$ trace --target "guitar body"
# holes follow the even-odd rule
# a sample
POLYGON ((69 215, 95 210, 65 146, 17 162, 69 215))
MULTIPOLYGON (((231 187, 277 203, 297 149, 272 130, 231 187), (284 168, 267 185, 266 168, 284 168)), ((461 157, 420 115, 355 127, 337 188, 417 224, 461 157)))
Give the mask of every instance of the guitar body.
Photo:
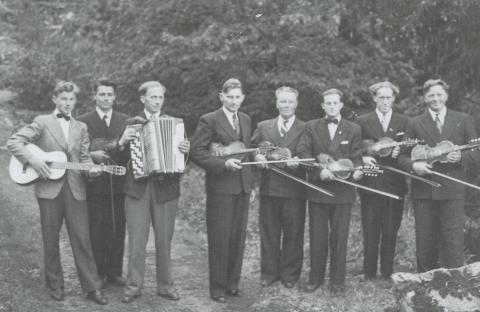
MULTIPOLYGON (((12 180, 16 183, 22 185, 28 185, 33 183, 40 178, 35 170, 28 164, 24 166, 15 156, 12 156, 10 160, 9 169, 9 173, 12 180)), ((38 157, 47 162, 67 162, 67 155, 60 151, 49 152, 45 152, 38 147, 32 144, 28 144, 24 147, 33 154, 38 157)), ((65 173, 66 169, 56 169, 50 168, 51 172, 49 179, 56 180, 62 178, 65 173)))

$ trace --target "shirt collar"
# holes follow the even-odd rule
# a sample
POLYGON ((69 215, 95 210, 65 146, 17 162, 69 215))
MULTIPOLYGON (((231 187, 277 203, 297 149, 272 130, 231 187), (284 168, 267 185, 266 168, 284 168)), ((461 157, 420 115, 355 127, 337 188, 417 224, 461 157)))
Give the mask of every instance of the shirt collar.
POLYGON ((379 120, 385 119, 385 117, 388 121, 391 117, 393 112, 391 111, 393 110, 390 110, 385 114, 377 109, 376 108, 376 113, 379 118, 379 120))
MULTIPOLYGON (((56 108, 53 113, 53 114, 56 118, 56 115, 60 113, 60 111, 56 108)), ((68 121, 63 118, 60 118, 63 120, 67 122, 70 122, 68 121)), ((70 118, 72 117, 70 113, 69 115, 66 116, 69 116, 70 118)))
POLYGON ((107 112, 102 111, 102 110, 97 107, 96 106, 96 111, 98 114, 101 120, 102 118, 103 120, 103 116, 106 115, 107 115, 107 119, 111 119, 112 114, 113 110, 111 109, 107 112))
POLYGON ((234 114, 238 114, 238 112, 232 112, 225 108, 225 106, 222 106, 222 108, 224 112, 229 119, 233 119, 232 118, 234 114))
POLYGON ((156 115, 154 116, 158 117, 160 116, 160 112, 157 112, 153 114, 149 112, 145 109, 144 108, 144 113, 147 118, 147 120, 151 119, 152 115, 156 115))
POLYGON ((437 115, 437 113, 439 118, 443 125, 444 119, 445 121, 446 111, 447 111, 446 107, 444 107, 438 112, 439 113, 435 112, 429 108, 428 110, 431 116, 433 121, 435 121, 437 115))

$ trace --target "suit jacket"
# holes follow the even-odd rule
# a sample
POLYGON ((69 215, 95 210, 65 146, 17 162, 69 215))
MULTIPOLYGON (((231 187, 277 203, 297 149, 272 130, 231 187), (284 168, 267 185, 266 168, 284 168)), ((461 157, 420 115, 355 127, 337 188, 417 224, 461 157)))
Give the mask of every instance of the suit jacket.
MULTIPOLYGON (((459 145, 467 143, 472 139, 476 138, 476 133, 472 118, 466 114, 447 109, 444 124, 440 135, 431 116, 427 110, 425 113, 410 120, 407 127, 405 138, 415 138, 424 140, 426 145, 433 147, 439 142, 446 140, 451 141, 454 145, 459 145)), ((436 176, 427 176, 430 180, 437 181, 443 185, 439 188, 435 188, 420 181, 412 180, 412 193, 414 198, 442 200, 451 199, 463 199, 465 187, 461 184, 440 178, 436 176)), ((444 163, 436 162, 433 166, 433 170, 443 173, 455 178, 466 180, 465 168, 475 165, 475 159, 479 152, 463 151, 461 162, 457 163, 444 163)), ((413 163, 410 156, 410 150, 406 150, 399 155, 399 163, 402 169, 411 172, 413 163)))
MULTIPOLYGON (((124 188, 124 192, 128 195, 135 198, 139 199, 144 195, 147 184, 148 181, 152 181, 155 185, 154 187, 156 192, 156 199, 160 202, 166 202, 178 198, 180 195, 180 174, 171 174, 158 177, 153 177, 136 180, 134 179, 132 167, 131 162, 128 163, 126 179, 124 188)), ((142 111, 139 116, 146 119, 146 114, 142 111)), ((127 146, 127 152, 130 160, 130 153, 127 146)))
MULTIPOLYGON (((380 121, 375 111, 360 116, 357 120, 357 123, 362 127, 362 140, 372 140, 376 142, 380 139, 386 137, 392 138, 396 141, 400 141, 403 139, 408 121, 406 116, 393 112, 387 131, 384 132, 380 121)), ((400 195, 405 194, 407 189, 405 177, 396 173, 386 170, 385 170, 383 174, 375 177, 364 176, 361 183, 369 187, 400 195)), ((379 164, 394 167, 398 167, 397 159, 392 158, 390 154, 389 156, 385 157, 376 156, 375 158, 379 164)), ((367 191, 360 190, 358 192, 367 193, 367 191)))
POLYGON ((226 159, 214 156, 209 149, 211 143, 220 143, 226 146, 235 141, 241 140, 247 148, 250 146, 251 130, 251 121, 249 116, 242 112, 238 112, 239 123, 241 132, 239 138, 231 125, 221 107, 220 109, 213 112, 208 113, 200 117, 199 123, 192 141, 191 157, 193 161, 201 167, 206 170, 206 185, 207 193, 222 194, 239 194, 243 191, 248 193, 252 190, 253 184, 253 175, 250 166, 244 166, 241 170, 231 171, 226 169, 225 164, 226 159))
MULTIPOLYGON (((272 143, 276 146, 289 149, 294 157, 297 149, 296 148, 305 127, 305 123, 297 118, 295 120, 291 127, 284 137, 282 138, 277 125, 278 117, 273 119, 263 121, 258 124, 251 140, 253 146, 258 146, 260 142, 268 141, 272 143)), ((296 182, 289 178, 269 170, 262 170, 260 189, 260 194, 262 195, 291 198, 304 198, 305 194, 304 186, 300 183, 296 182)), ((290 170, 286 167, 280 168, 302 179, 305 179, 305 174, 300 168, 295 170, 290 170)))
MULTIPOLYGON (((68 144, 63 133, 57 117, 52 114, 36 116, 31 124, 26 126, 21 129, 8 140, 7 146, 11 153, 22 163, 27 164, 34 156, 23 146, 27 143, 33 143, 46 152, 61 151, 67 154, 67 158, 69 162, 93 163, 90 157, 89 150, 89 140, 87 126, 83 123, 71 118, 70 122, 68 144)), ((53 199, 58 195, 62 188, 67 180, 75 199, 80 200, 85 200, 86 196, 85 185, 85 178, 79 170, 67 170, 65 175, 60 180, 40 180, 35 183, 35 193, 38 198, 53 199)))
MULTIPOLYGON (((110 141, 117 141, 122 134, 122 131, 126 121, 130 117, 127 115, 113 110, 109 126, 107 127, 104 121, 101 119, 96 110, 95 110, 78 117, 78 120, 84 122, 88 128, 89 137, 91 142, 96 139, 106 139, 110 141)), ((110 194, 110 179, 108 174, 103 174, 103 175, 91 181, 87 182, 87 191, 92 194, 110 194)), ((128 156, 129 155, 115 147, 106 151, 108 154, 117 165, 127 166, 128 156)), ((113 189, 114 193, 122 193, 126 176, 113 175, 113 189)))
MULTIPOLYGON (((324 118, 308 121, 305 126, 305 130, 297 146, 297 152, 299 157, 303 158, 316 157, 321 153, 325 153, 337 160, 341 158, 347 158, 351 160, 355 166, 361 165, 361 157, 362 153, 361 142, 361 130, 360 126, 345 119, 341 118, 336 132, 332 142, 330 138, 327 122, 324 118)), ((335 197, 330 197, 320 192, 311 189, 307 189, 307 199, 316 203, 339 204, 349 204, 354 202, 356 195, 354 187, 335 181, 321 181, 319 177, 319 171, 315 170, 308 174, 310 180, 319 186, 328 190, 334 193, 335 197)))

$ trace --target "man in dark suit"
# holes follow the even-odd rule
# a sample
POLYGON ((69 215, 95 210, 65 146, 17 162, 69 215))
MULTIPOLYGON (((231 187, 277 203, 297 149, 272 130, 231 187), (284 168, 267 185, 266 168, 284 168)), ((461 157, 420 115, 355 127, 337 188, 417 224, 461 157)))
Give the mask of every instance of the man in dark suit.
MULTIPOLYGON (((383 278, 389 279, 393 271, 393 263, 395 252, 397 233, 401 223, 403 211, 403 200, 397 200, 369 192, 359 191, 361 199, 362 224, 364 243, 364 260, 363 271, 366 279, 372 279, 376 277, 377 271, 377 264, 380 250, 380 271, 383 278)), ((363 115, 358 118, 357 123, 362 127, 362 139, 373 143, 383 138, 390 138, 396 141, 402 140, 404 135, 408 119, 404 116, 392 111, 392 106, 399 91, 398 87, 387 81, 383 81, 370 86, 369 90, 376 105, 375 111, 363 115)), ((386 170, 382 175, 374 177, 365 177, 362 181, 365 186, 403 196, 406 192, 406 181, 403 175, 386 170)), ((397 146, 392 151, 390 155, 383 157, 363 156, 363 164, 372 166, 377 164, 393 167, 398 167, 397 160, 401 148, 397 146)))
MULTIPOLYGON (((464 203, 465 189, 464 185, 433 175, 428 178, 443 185, 439 188, 434 188, 424 183, 412 182, 412 193, 415 217, 417 265, 417 271, 422 272, 442 267, 453 268, 464 265, 464 236, 463 231, 465 215, 464 210, 464 203)), ((425 113, 412 119, 407 126, 406 137, 424 140, 425 144, 433 147, 439 142, 447 140, 456 145, 465 144, 477 137, 472 118, 466 114, 447 109, 446 104, 448 97, 448 86, 443 80, 427 80, 423 87, 424 99, 429 108, 425 113)), ((466 179, 465 169, 475 164, 474 157, 477 152, 467 151, 453 151, 446 155, 447 162, 443 163, 437 162, 431 165, 423 161, 412 161, 410 154, 406 152, 402 152, 399 157, 400 166, 407 171, 412 171, 421 176, 430 174, 432 170, 462 180, 466 179)))
POLYGON ((246 234, 246 227, 248 215, 249 197, 253 184, 253 176, 249 166, 243 167, 239 164, 241 160, 231 157, 222 158, 221 153, 213 154, 210 150, 211 143, 219 143, 225 146, 240 140, 247 148, 250 144, 251 132, 251 119, 245 114, 238 111, 245 97, 241 82, 236 79, 229 79, 224 84, 219 96, 224 106, 213 112, 201 116, 192 143, 192 160, 206 170, 206 189, 207 193, 206 214, 209 256, 209 264, 210 294, 212 299, 218 302, 226 302, 225 295, 238 297, 242 295, 239 286, 246 234))
MULTIPOLYGON (((259 220, 261 247, 261 283, 265 288, 280 279, 286 288, 292 288, 298 280, 301 272, 303 257, 303 246, 305 215, 305 194, 303 185, 275 172, 263 169, 260 190, 260 197, 259 220)), ((297 144, 304 130, 305 123, 294 116, 298 102, 298 91, 289 87, 280 87, 275 91, 276 101, 276 106, 279 112, 279 117, 259 123, 252 137, 252 145, 256 146, 260 143, 267 141, 279 147, 287 149, 295 154, 297 144)), ((295 162, 286 163, 287 169, 290 173, 304 179, 304 175, 295 162)), ((265 155, 261 153, 255 156, 255 161, 267 161, 265 155)), ((262 165, 263 168, 268 169, 268 165, 262 165)))
MULTIPOLYGON (((124 195, 123 191, 125 176, 114 176, 105 173, 101 176, 87 183, 87 202, 89 213, 90 237, 97 267, 98 275, 102 281, 118 286, 125 286, 122 276, 122 270, 125 234, 125 228, 124 195)), ((125 153, 118 150, 117 142, 121 134, 128 115, 113 110, 116 94, 116 85, 103 77, 94 83, 93 96, 96 107, 94 111, 82 115, 77 119, 87 124, 91 144, 90 148, 93 161, 98 164, 115 164, 125 166, 127 161, 125 153)))
MULTIPOLYGON (((53 114, 37 116, 31 124, 21 129, 8 140, 7 145, 12 154, 22 163, 30 166, 38 173, 41 178, 35 185, 35 194, 39 203, 41 226, 44 249, 46 282, 50 295, 54 300, 63 301, 65 297, 63 272, 60 257, 59 240, 61 227, 64 219, 70 239, 76 266, 82 288, 87 294, 87 298, 99 304, 109 303, 100 290, 101 282, 98 277, 90 240, 88 228, 88 211, 86 203, 85 178, 80 171, 68 170, 62 178, 57 180, 48 180, 51 171, 45 160, 31 153, 25 148, 25 144, 32 143, 36 145, 45 152, 62 151, 67 155, 69 162, 78 162, 86 164, 93 164, 88 151, 89 147, 89 139, 86 125, 72 118, 71 114, 76 102, 76 95, 79 91, 78 87, 72 82, 59 81, 54 90, 52 100, 56 107, 53 114)), ((99 175, 100 171, 93 167, 89 172, 90 177, 99 175)))
MULTIPOLYGON (((129 303, 141 295, 145 273, 146 247, 151 223, 154 229, 155 237, 156 261, 157 295, 170 300, 180 300, 178 292, 173 289, 173 283, 170 266, 171 241, 174 233, 175 218, 178 207, 178 199, 180 195, 180 178, 178 174, 134 180, 132 165, 130 161, 127 173, 124 191, 126 195, 125 202, 125 213, 129 240, 128 242, 129 254, 127 284, 125 288, 122 302, 129 303)), ((165 87, 159 81, 148 81, 139 86, 140 100, 144 105, 144 109, 136 118, 144 121, 162 116, 161 110, 164 102, 165 87)), ((135 128, 127 127, 119 141, 119 146, 126 146, 128 142, 135 138, 135 128)), ((185 140, 180 142, 178 148, 183 153, 189 153, 190 143, 185 140)))
MULTIPOLYGON (((325 270, 328 255, 330 252, 330 290, 335 293, 344 291, 346 255, 351 209, 356 197, 355 188, 337 181, 332 181, 335 177, 335 173, 325 167, 316 172, 311 172, 309 176, 311 181, 335 194, 335 197, 330 197, 324 194, 308 189, 307 198, 309 202, 310 252, 310 259, 311 269, 308 283, 305 288, 305 292, 313 292, 324 282, 325 270)), ((340 159, 350 159, 356 167, 361 165, 361 130, 359 126, 342 118, 340 112, 343 105, 341 92, 336 89, 330 89, 322 93, 323 101, 321 105, 326 114, 325 118, 313 120, 306 123, 305 130, 297 146, 297 153, 300 158, 318 157, 321 163, 326 159, 330 162, 340 159)), ((352 174, 354 181, 362 178, 362 171, 356 170, 352 174)))

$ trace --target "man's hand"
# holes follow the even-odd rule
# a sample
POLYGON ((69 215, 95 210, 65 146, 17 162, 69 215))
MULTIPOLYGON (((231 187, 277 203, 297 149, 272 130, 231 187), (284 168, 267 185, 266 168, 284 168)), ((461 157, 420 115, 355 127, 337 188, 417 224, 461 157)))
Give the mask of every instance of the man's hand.
MULTIPOLYGON (((291 169, 295 169, 298 168, 299 164, 299 162, 297 161, 288 161, 287 163, 286 161, 286 166, 291 169)), ((296 156, 291 159, 300 159, 296 156)))
POLYGON ((239 163, 241 162, 241 160, 234 158, 230 158, 225 161, 225 165, 227 169, 233 171, 242 169, 242 167, 239 163))
POLYGON ((363 156, 362 159, 363 164, 369 166, 375 166, 377 163, 376 159, 374 157, 368 156, 363 156))
POLYGON ((190 142, 188 140, 184 140, 179 143, 178 148, 180 151, 181 152, 185 154, 189 153, 190 149, 190 142))
POLYGON ((320 172, 320 179, 323 181, 330 181, 335 179, 335 175, 328 169, 322 169, 320 172))
POLYGON ((92 167, 88 172, 88 176, 92 178, 100 176, 102 174, 102 170, 98 167, 92 167))
POLYGON ((35 170, 41 179, 48 179, 51 173, 49 166, 46 164, 44 160, 38 158, 34 158, 29 161, 30 166, 35 170))
MULTIPOLYGON (((254 161, 257 162, 263 162, 267 161, 267 159, 265 155, 261 154, 257 154, 256 156, 255 154, 254 161)), ((257 164, 257 166, 264 169, 268 169, 268 164, 264 163, 262 164, 257 164)))
POLYGON ((425 162, 414 162, 412 166, 413 171, 417 174, 421 176, 423 175, 430 174, 432 166, 425 162))
POLYGON ((448 161, 448 162, 452 163, 456 163, 460 161, 461 159, 461 152, 459 151, 454 151, 449 153, 448 153, 446 157, 448 161))
POLYGON ((363 176, 363 172, 360 170, 355 170, 352 175, 353 180, 357 181, 361 179, 363 176))
POLYGON ((400 146, 397 146, 393 148, 391 155, 392 158, 395 159, 397 158, 400 152, 400 146))
POLYGON ((91 151, 90 154, 92 159, 94 163, 99 164, 103 164, 112 161, 111 157, 103 150, 99 150, 95 151, 91 151))
POLYGON ((133 140, 136 136, 136 130, 132 127, 127 127, 123 133, 121 137, 118 142, 119 145, 121 146, 125 146, 129 141, 133 140))

